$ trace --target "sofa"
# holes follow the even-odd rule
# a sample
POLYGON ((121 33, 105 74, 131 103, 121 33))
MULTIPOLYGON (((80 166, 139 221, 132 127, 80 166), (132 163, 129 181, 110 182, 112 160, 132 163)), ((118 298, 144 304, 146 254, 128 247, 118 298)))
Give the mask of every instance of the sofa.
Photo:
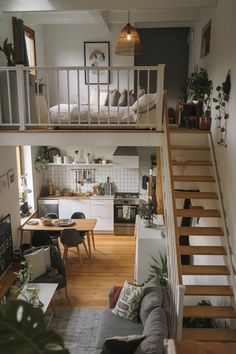
MULTIPOLYGON (((108 308, 104 310, 99 326, 95 346, 94 354, 100 354, 102 350, 105 340, 108 338, 120 336, 141 335, 145 336, 144 340, 138 345, 133 354, 163 354, 164 350, 164 346, 163 343, 164 339, 168 337, 168 322, 169 304, 166 289, 161 288, 158 278, 156 278, 145 284, 144 296, 141 301, 141 305, 139 311, 139 322, 134 322, 120 317, 112 313, 112 308, 108 308)), ((111 307, 114 288, 109 292, 109 303, 111 307)))

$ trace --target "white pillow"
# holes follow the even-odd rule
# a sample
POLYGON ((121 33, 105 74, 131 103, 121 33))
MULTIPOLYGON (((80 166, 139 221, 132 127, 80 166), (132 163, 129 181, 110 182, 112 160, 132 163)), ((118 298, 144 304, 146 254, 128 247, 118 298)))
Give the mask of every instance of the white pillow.
MULTIPOLYGON (((90 105, 98 106, 98 92, 97 88, 93 88, 91 91, 90 98, 90 105)), ((99 101, 100 105, 104 105, 107 97, 107 91, 101 90, 100 91, 99 101)))
POLYGON ((30 274, 30 281, 32 281, 36 278, 46 273, 47 271, 44 253, 44 249, 42 248, 30 254, 25 255, 24 257, 26 261, 29 266, 30 274))
POLYGON ((155 93, 153 94, 145 94, 138 98, 138 99, 132 106, 133 111, 136 113, 143 113, 147 111, 147 110, 151 110, 156 104, 157 100, 157 94, 155 93))
POLYGON ((48 248, 43 248, 44 252, 44 258, 47 271, 50 271, 51 269, 51 260, 50 247, 46 247, 48 248))

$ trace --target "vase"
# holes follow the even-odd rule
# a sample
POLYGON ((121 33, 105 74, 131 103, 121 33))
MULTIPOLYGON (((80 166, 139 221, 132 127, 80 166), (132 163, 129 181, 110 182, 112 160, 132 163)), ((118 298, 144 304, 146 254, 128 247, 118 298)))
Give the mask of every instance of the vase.
POLYGON ((143 219, 144 227, 149 228, 153 225, 152 224, 150 219, 143 219))
POLYGON ((199 116, 199 129, 204 130, 210 130, 211 126, 211 124, 212 118, 208 116, 204 115, 203 114, 200 118, 199 116))

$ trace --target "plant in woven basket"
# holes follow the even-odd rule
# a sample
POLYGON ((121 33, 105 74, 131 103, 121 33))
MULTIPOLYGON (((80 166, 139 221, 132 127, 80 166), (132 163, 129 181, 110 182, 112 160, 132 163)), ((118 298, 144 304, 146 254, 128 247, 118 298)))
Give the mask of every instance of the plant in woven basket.
POLYGON ((227 131, 227 126, 229 117, 228 106, 228 102, 230 98, 231 85, 230 72, 229 70, 225 81, 222 85, 218 85, 216 88, 216 95, 217 96, 213 97, 213 101, 216 105, 215 104, 216 115, 215 119, 217 120, 218 135, 218 139, 217 143, 218 145, 227 147, 226 141, 227 131))
POLYGON ((160 260, 158 260, 152 256, 151 257, 154 262, 154 263, 150 265, 150 272, 149 277, 147 281, 148 281, 156 277, 158 277, 160 282, 160 285, 163 287, 167 287, 168 283, 168 275, 167 260, 167 256, 165 253, 164 257, 159 251, 160 260))

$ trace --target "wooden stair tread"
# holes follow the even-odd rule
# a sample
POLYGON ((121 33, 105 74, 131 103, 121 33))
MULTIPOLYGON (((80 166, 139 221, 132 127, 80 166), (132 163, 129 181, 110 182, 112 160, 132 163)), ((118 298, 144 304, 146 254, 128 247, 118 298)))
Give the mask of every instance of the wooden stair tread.
POLYGON ((220 246, 180 246, 180 254, 183 255, 226 255, 226 251, 224 247, 220 246))
POLYGON ((211 341, 213 342, 206 342, 194 341, 190 339, 186 338, 186 340, 182 341, 177 341, 173 342, 175 343, 176 354, 190 354, 188 353, 195 354, 235 354, 236 352, 236 343, 226 343, 211 341))
POLYGON ((177 182, 181 182, 181 181, 185 182, 189 181, 198 182, 215 182, 215 179, 211 176, 207 176, 189 175, 174 175, 173 178, 174 181, 177 182))
POLYGON ((220 217, 221 215, 219 211, 215 209, 176 209, 176 215, 179 217, 220 217))
POLYGON ((232 290, 230 286, 216 285, 186 285, 185 288, 185 295, 206 295, 225 296, 232 296, 234 295, 232 290))
POLYGON ((236 329, 220 328, 183 328, 183 339, 205 341, 212 341, 231 342, 236 342, 236 329))
POLYGON ((189 192, 175 191, 175 198, 184 199, 188 199, 186 198, 193 199, 218 199, 218 197, 216 193, 212 192, 189 192))
POLYGON ((182 265, 182 274, 185 275, 229 275, 229 271, 227 267, 223 265, 182 265))
POLYGON ((174 150, 195 150, 204 151, 208 151, 211 149, 207 146, 201 146, 185 145, 171 145, 171 149, 174 150))
POLYGON ((224 236, 224 234, 222 228, 218 227, 178 227, 178 234, 181 235, 197 235, 214 236, 224 236))
POLYGON ((236 318, 236 313, 232 306, 184 306, 183 311, 183 317, 186 318, 192 318, 190 317, 199 318, 236 318))
POLYGON ((212 166, 212 162, 207 160, 190 160, 182 161, 172 160, 172 165, 175 166, 212 166))

